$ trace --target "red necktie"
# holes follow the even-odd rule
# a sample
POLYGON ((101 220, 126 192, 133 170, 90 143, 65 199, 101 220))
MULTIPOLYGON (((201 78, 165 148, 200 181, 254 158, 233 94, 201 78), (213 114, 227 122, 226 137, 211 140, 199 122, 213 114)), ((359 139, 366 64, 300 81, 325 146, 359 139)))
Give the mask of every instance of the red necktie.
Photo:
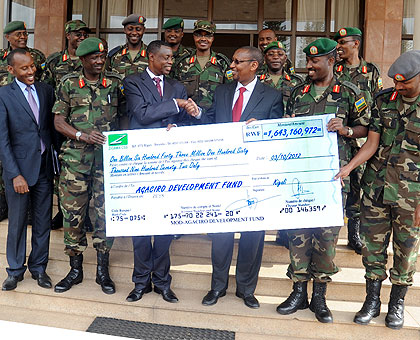
POLYGON ((241 87, 239 90, 240 92, 239 96, 233 108, 232 113, 232 118, 233 122, 239 122, 241 116, 243 104, 243 94, 246 90, 246 88, 245 87, 241 87))
POLYGON ((162 91, 160 84, 161 79, 159 77, 155 77, 154 80, 156 84, 157 89, 160 96, 161 97, 163 96, 162 91))

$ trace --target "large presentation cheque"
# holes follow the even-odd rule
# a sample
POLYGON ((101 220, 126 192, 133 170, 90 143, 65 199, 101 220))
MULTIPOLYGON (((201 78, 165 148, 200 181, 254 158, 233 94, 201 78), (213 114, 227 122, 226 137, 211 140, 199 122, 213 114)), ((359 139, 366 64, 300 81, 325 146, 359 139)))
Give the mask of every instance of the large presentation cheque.
POLYGON ((332 179, 339 169, 338 149, 336 133, 327 132, 326 124, 334 115, 322 115, 310 117, 257 121, 246 126, 244 122, 171 128, 170 132, 165 129, 152 129, 106 132, 107 142, 104 149, 105 203, 107 236, 128 236, 203 233, 343 226, 343 214, 340 182, 332 179))

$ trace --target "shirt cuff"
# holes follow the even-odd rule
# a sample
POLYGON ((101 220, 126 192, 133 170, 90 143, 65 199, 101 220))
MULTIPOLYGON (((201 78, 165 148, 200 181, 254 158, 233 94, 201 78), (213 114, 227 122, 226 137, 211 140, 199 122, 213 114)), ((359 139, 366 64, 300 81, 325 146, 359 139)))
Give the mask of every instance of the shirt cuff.
POLYGON ((179 111, 179 107, 175 98, 173 98, 173 100, 176 106, 177 110, 178 114, 180 110, 179 111))

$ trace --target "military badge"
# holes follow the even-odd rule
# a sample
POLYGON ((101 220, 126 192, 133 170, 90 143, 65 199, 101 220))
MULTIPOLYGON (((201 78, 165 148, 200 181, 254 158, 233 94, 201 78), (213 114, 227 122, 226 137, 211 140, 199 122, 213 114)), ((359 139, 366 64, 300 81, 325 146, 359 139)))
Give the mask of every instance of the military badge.
POLYGON ((138 22, 141 24, 145 23, 143 22, 145 21, 143 16, 139 16, 138 22))
POLYGON ((104 51, 104 47, 103 43, 99 43, 98 46, 100 52, 103 52, 104 51))
POLYGON ((227 70, 225 74, 226 74, 226 78, 229 80, 233 79, 233 74, 232 70, 227 70))
POLYGON ((341 37, 343 37, 347 35, 347 32, 345 28, 343 28, 339 30, 339 33, 341 37))
POLYGON ((395 101, 397 97, 398 93, 397 91, 394 91, 391 96, 390 99, 391 101, 395 101))
POLYGON ((318 54, 318 50, 316 46, 311 46, 310 49, 310 54, 313 55, 318 54))
POLYGON ((379 77, 377 83, 378 88, 381 89, 383 88, 383 84, 382 79, 383 78, 379 77))
POLYGON ((333 88, 332 92, 337 93, 341 92, 340 91, 340 86, 339 85, 335 85, 333 88))
POLYGON ((358 112, 360 112, 366 108, 367 108, 367 104, 364 97, 361 98, 355 102, 355 106, 358 112))
POLYGON ((339 65, 337 68, 337 72, 342 72, 343 70, 343 65, 339 65))
POLYGON ((141 56, 144 57, 146 57, 146 50, 143 49, 141 52, 141 56))
POLYGON ((303 88, 302 93, 304 94, 309 92, 310 86, 311 85, 307 85, 303 88))
POLYGON ((396 74, 394 77, 395 80, 398 81, 403 81, 407 79, 401 74, 396 74))

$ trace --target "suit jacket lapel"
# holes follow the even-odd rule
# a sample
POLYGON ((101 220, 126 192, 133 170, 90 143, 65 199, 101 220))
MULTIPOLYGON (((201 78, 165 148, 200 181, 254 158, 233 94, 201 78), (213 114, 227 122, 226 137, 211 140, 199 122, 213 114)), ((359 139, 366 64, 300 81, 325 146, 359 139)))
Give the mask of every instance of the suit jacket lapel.
POLYGON ((257 80, 255 87, 253 91, 245 108, 242 113, 240 121, 245 121, 251 118, 252 118, 252 114, 257 105, 259 104, 264 97, 264 88, 262 84, 257 80))
POLYGON ((159 94, 156 86, 154 82, 149 75, 146 70, 140 75, 146 87, 151 93, 156 101, 159 102, 162 100, 162 99, 159 94))
POLYGON ((229 84, 230 88, 225 93, 225 104, 228 121, 232 121, 232 108, 234 104, 233 102, 234 98, 235 91, 237 86, 237 82, 235 81, 229 84))
POLYGON ((39 102, 39 123, 40 127, 43 121, 44 123, 45 105, 45 98, 44 93, 39 85, 39 83, 35 82, 35 88, 38 96, 39 102))
POLYGON ((20 88, 14 80, 11 84, 11 87, 13 95, 17 98, 17 102, 25 109, 25 111, 36 124, 37 124, 36 118, 35 117, 32 111, 26 98, 22 92, 20 88))

